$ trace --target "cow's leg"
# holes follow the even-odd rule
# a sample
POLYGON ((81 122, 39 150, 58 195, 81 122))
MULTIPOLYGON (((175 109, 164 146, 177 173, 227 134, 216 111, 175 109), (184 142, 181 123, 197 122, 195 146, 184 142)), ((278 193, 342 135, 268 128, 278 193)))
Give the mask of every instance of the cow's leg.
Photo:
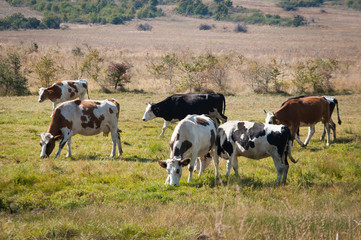
POLYGON ((66 157, 71 157, 71 138, 69 138, 68 142, 67 140, 68 151, 66 157))
POLYGON ((216 179, 219 175, 219 168, 218 170, 219 164, 219 156, 215 151, 214 155, 213 160, 215 168, 215 173, 216 179))
POLYGON ((67 142, 71 137, 71 135, 69 134, 64 134, 63 138, 62 139, 59 144, 59 149, 55 157, 55 158, 59 157, 61 152, 63 148, 67 142))
POLYGON ((110 155, 110 156, 112 159, 115 155, 117 144, 118 146, 118 155, 119 157, 122 153, 121 143, 120 138, 120 134, 119 134, 117 126, 113 127, 112 127, 111 133, 112 141, 112 151, 110 155))
POLYGON ((287 177, 289 168, 289 165, 287 160, 287 156, 286 152, 283 153, 284 161, 282 163, 284 166, 283 172, 282 183, 285 184, 286 184, 287 177))
POLYGON ((226 175, 225 175, 228 179, 228 177, 230 174, 231 167, 232 163, 232 160, 230 159, 228 159, 226 165, 227 166, 226 175))
POLYGON ((189 173, 188 182, 192 182, 193 178, 192 180, 192 175, 194 170, 194 166, 197 158, 197 153, 196 155, 193 151, 191 159, 189 166, 189 173))
POLYGON ((328 147, 330 144, 330 125, 327 121, 327 123, 324 123, 324 126, 326 131, 327 137, 327 141, 326 146, 328 147))
POLYGON ((238 169, 238 162, 237 155, 234 153, 232 157, 232 165, 235 172, 235 175, 238 176, 239 176, 238 169))
MULTIPOLYGON (((281 181, 282 175, 283 177, 282 181, 286 181, 287 176, 287 172, 284 176, 285 166, 282 162, 281 158, 277 151, 273 151, 271 155, 273 159, 275 167, 277 171, 277 183, 280 183, 281 181)), ((288 173, 288 168, 287 171, 288 173)))
POLYGON ((171 121, 168 121, 164 120, 164 122, 161 134, 160 133, 160 137, 164 135, 164 133, 168 126, 170 122, 171 121))
POLYGON ((333 137, 335 141, 336 139, 336 125, 330 117, 330 123, 329 121, 330 127, 333 131, 333 137))
POLYGON ((53 102, 53 108, 52 113, 50 117, 52 117, 56 108, 56 102, 53 102))
POLYGON ((315 131, 315 125, 311 125, 310 127, 309 125, 308 131, 308 135, 304 143, 304 147, 305 145, 306 147, 309 142, 315 131))
POLYGON ((197 158, 197 160, 199 164, 199 171, 198 175, 199 177, 202 173, 203 174, 206 163, 206 156, 202 156, 204 157, 197 158))
POLYGON ((296 133, 295 137, 296 141, 300 144, 300 146, 304 147, 305 145, 304 144, 300 139, 298 134, 296 133))

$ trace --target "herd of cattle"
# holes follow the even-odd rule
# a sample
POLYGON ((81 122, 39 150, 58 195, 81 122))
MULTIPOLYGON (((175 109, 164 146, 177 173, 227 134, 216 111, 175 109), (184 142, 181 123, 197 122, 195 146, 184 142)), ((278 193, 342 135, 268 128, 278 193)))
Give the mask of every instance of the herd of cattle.
MULTIPOLYGON (((196 168, 201 175, 213 157, 216 176, 219 176, 218 165, 219 156, 227 160, 227 177, 230 173, 231 165, 238 176, 238 155, 253 159, 272 157, 277 171, 277 182, 286 182, 289 165, 287 159, 287 155, 293 163, 297 162, 292 156, 291 151, 294 138, 302 146, 307 146, 315 130, 314 126, 319 122, 324 123, 324 131, 321 141, 327 133, 327 146, 330 146, 330 129, 333 129, 334 140, 336 136, 336 125, 330 118, 336 105, 337 109, 338 123, 341 124, 337 99, 333 97, 323 96, 300 96, 287 99, 275 113, 267 112, 266 123, 242 121, 227 121, 227 117, 224 115, 226 107, 225 97, 221 94, 175 94, 156 104, 148 104, 142 120, 146 121, 159 117, 165 119, 161 135, 163 135, 169 123, 179 121, 173 132, 169 143, 170 147, 170 158, 165 161, 158 161, 159 165, 167 170, 168 174, 165 184, 178 185, 182 174, 182 167, 189 165, 189 175, 188 182, 192 181, 192 174, 196 168), (309 126, 308 136, 303 144, 300 140, 298 130, 303 126, 309 126)), ((58 82, 47 88, 39 88, 39 103, 48 99, 54 103, 51 122, 47 132, 39 134, 41 138, 40 144, 42 148, 40 157, 49 157, 55 146, 55 141, 60 140, 59 149, 55 157, 59 156, 66 143, 68 147, 67 157, 71 157, 71 136, 78 134, 89 136, 98 134, 102 132, 106 136, 111 133, 113 145, 110 157, 114 157, 118 146, 118 155, 122 155, 122 150, 118 125, 119 105, 114 98, 102 101, 88 100, 84 100, 85 92, 89 93, 87 80, 75 80, 58 82), (62 102, 57 108, 55 105, 62 102)))

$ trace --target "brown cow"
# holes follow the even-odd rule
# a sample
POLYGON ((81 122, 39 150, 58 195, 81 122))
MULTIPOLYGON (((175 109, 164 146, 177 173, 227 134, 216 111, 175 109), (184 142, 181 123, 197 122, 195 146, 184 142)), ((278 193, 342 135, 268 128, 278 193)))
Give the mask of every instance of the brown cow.
POLYGON ((292 139, 296 139, 301 146, 306 146, 312 136, 314 131, 310 131, 305 142, 306 143, 302 143, 296 134, 299 127, 302 126, 312 126, 321 121, 324 124, 327 135, 327 146, 331 145, 330 144, 330 109, 327 100, 323 97, 311 96, 307 97, 291 99, 284 104, 281 108, 274 113, 266 112, 267 116, 265 122, 271 124, 283 124, 289 127, 291 133, 292 139))

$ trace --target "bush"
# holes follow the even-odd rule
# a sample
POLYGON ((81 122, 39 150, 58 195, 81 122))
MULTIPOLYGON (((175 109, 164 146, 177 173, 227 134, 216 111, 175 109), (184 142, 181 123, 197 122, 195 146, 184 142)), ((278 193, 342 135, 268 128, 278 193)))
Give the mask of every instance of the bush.
POLYGON ((35 72, 38 76, 39 77, 41 86, 45 87, 49 87, 52 82, 54 82, 56 73, 57 72, 57 68, 55 64, 55 62, 52 58, 47 56, 43 56, 34 66, 35 70, 34 69, 35 72))
POLYGON ((207 24, 200 24, 199 29, 200 30, 208 30, 212 29, 212 26, 207 24))
POLYGON ((308 93, 312 94, 317 93, 329 93, 333 91, 333 87, 330 81, 332 77, 332 73, 338 68, 338 61, 335 59, 331 59, 325 60, 321 59, 317 59, 313 60, 311 59, 304 62, 301 62, 295 65, 294 70, 294 79, 293 81, 295 86, 298 93, 308 93))
POLYGON ((61 20, 60 17, 53 15, 49 15, 51 16, 46 16, 42 19, 41 23, 47 28, 59 29, 60 27, 61 20))
POLYGON ((233 31, 237 33, 242 32, 242 33, 246 33, 247 32, 247 28, 246 25, 237 24, 234 29, 233 31))
POLYGON ((30 92, 27 86, 27 80, 20 71, 21 65, 20 58, 19 54, 15 53, 10 53, 6 58, 0 57, 0 95, 5 96, 16 96, 29 95, 30 92))
POLYGON ((147 23, 143 24, 139 24, 137 28, 138 31, 150 31, 152 30, 152 26, 147 23))

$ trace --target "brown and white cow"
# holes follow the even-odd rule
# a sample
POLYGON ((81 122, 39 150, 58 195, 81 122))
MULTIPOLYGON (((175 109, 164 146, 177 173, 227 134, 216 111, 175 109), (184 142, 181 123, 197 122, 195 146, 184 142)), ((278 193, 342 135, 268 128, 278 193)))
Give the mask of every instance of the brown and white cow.
POLYGON ((271 124, 283 124, 289 127, 293 139, 295 139, 302 146, 307 145, 312 136, 314 131, 310 131, 306 139, 305 143, 302 143, 300 139, 298 138, 297 133, 298 128, 302 126, 314 126, 316 123, 321 122, 323 123, 327 134, 327 146, 331 145, 330 144, 330 110, 329 105, 327 101, 324 97, 314 96, 310 96, 308 97, 296 98, 288 100, 281 108, 274 113, 266 112, 267 116, 264 122, 271 124))
POLYGON ((179 182, 182 175, 182 167, 189 165, 189 173, 188 182, 192 182, 192 175, 197 157, 201 157, 199 175, 201 175, 206 167, 205 163, 210 156, 207 156, 210 151, 213 153, 213 149, 216 137, 216 123, 209 117, 205 115, 189 115, 178 123, 174 130, 169 144, 171 149, 170 158, 165 161, 158 161, 159 165, 167 170, 168 174, 165 184, 175 185, 179 185, 179 182))
POLYGON ((53 102, 53 113, 55 109, 57 104, 60 103, 78 98, 81 100, 85 99, 84 98, 86 92, 89 100, 88 87, 88 82, 85 80, 63 80, 65 81, 58 82, 47 88, 39 88, 39 97, 38 102, 40 103, 48 99, 53 102))
POLYGON ((74 135, 79 134, 87 136, 95 135, 103 132, 103 136, 108 136, 109 132, 111 133, 113 145, 110 157, 115 157, 116 145, 118 145, 118 155, 122 155, 122 149, 118 127, 119 105, 114 99, 109 99, 101 101, 85 100, 74 100, 63 103, 55 109, 48 131, 40 134, 41 140, 40 144, 42 148, 40 157, 49 157, 53 150, 54 149, 56 140, 60 140, 59 149, 55 157, 55 158, 59 156, 63 147, 67 142, 68 146, 67 158, 71 156, 71 137, 74 135))

